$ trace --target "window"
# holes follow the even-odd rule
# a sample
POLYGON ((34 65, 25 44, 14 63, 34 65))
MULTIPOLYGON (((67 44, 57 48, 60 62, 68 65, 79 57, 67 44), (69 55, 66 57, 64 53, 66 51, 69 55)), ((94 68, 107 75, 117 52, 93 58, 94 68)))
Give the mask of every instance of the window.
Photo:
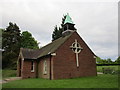
POLYGON ((31 61, 31 72, 34 72, 34 61, 31 61))
POLYGON ((73 45, 69 47, 73 50, 72 51, 76 54, 76 64, 78 68, 79 66, 79 62, 78 55, 81 51, 83 49, 77 41, 75 38, 75 42, 72 44, 73 45))
POLYGON ((47 63, 45 59, 44 63, 44 67, 43 70, 44 68, 43 73, 46 74, 47 74, 47 63))
POLYGON ((73 45, 69 47, 73 50, 74 53, 81 53, 79 52, 83 49, 77 41, 75 38, 75 42, 72 44, 73 45))

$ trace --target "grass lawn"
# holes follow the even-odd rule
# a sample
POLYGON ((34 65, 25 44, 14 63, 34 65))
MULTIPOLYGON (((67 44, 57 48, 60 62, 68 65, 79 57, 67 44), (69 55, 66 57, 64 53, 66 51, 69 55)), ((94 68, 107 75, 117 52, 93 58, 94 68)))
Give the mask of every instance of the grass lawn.
POLYGON ((3 84, 3 88, 118 88, 118 77, 117 75, 103 74, 101 75, 100 75, 92 77, 85 77, 70 79, 53 80, 42 79, 38 78, 27 79, 12 81, 8 83, 3 84))
POLYGON ((13 70, 5 69, 3 70, 2 71, 2 78, 12 77, 16 77, 16 70, 13 70))

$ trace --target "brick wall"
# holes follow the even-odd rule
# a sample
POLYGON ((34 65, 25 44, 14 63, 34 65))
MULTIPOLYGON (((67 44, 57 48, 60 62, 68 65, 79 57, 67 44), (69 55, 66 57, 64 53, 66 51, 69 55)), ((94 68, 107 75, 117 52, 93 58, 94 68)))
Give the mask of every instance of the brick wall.
POLYGON ((54 75, 53 79, 68 78, 78 77, 87 76, 93 76, 97 75, 96 71, 96 67, 95 58, 93 58, 94 54, 92 52, 82 39, 83 38, 80 38, 78 34, 76 33, 77 32, 73 33, 71 37, 62 45, 59 48, 56 52, 57 55, 53 57, 53 77, 54 75), (79 68, 76 67, 76 58, 75 53, 70 49, 70 45, 71 46, 74 41, 75 43, 75 39, 77 39, 77 40, 80 44, 83 49, 79 54, 79 68))
MULTIPOLYGON (((57 56, 52 56, 51 59, 51 78, 54 79, 73 78, 76 77, 90 76, 94 76, 97 75, 96 68, 96 62, 94 56, 94 54, 82 39, 75 31, 68 40, 63 44, 55 51, 56 55, 57 56), (74 52, 70 49, 70 45, 71 46, 74 41, 75 43, 75 39, 77 39, 77 40, 83 49, 78 55, 79 59, 79 66, 77 69, 76 62, 76 56, 74 52)), ((50 57, 45 57, 41 59, 40 60, 38 64, 38 77, 42 78, 46 78, 49 79, 50 77, 50 57), (47 63, 47 74, 44 74, 43 71, 43 67, 44 63, 45 59, 47 63)), ((29 78, 36 77, 36 62, 35 60, 34 69, 35 69, 34 72, 31 72, 31 60, 22 60, 21 77, 24 78, 29 78)), ((18 66, 18 71, 19 69, 19 64, 18 66)))
POLYGON ((50 77, 50 57, 48 57, 40 59, 38 66, 38 77, 41 78, 45 78, 49 79, 50 77), (43 71, 44 67, 44 63, 45 59, 47 63, 47 74, 44 74, 44 69, 43 71))
POLYGON ((34 61, 34 72, 31 72, 31 60, 24 60, 22 64, 22 69, 21 74, 22 78, 35 78, 36 76, 36 61, 34 61))

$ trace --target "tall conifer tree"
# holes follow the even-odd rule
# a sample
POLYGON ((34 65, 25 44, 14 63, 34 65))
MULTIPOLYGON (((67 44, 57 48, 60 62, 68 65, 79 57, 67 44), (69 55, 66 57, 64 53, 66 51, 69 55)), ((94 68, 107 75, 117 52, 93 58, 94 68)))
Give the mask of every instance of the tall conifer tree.
POLYGON ((54 30, 52 36, 52 41, 53 41, 61 37, 62 35, 64 23, 66 16, 67 15, 63 15, 62 22, 60 27, 57 27, 57 24, 54 28, 54 30))
POLYGON ((2 49, 5 51, 2 53, 3 59, 2 57, 3 68, 11 66, 13 66, 13 69, 16 68, 16 62, 18 55, 20 47, 20 39, 21 39, 19 27, 17 25, 10 22, 8 27, 4 30, 3 29, 2 38, 2 49))

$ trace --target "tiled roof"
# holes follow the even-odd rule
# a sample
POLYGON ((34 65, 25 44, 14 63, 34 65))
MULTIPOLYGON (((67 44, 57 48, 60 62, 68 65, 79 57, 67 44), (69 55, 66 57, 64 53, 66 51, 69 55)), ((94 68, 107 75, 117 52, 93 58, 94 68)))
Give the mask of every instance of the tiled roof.
POLYGON ((21 48, 20 50, 22 54, 25 59, 36 59, 47 55, 51 53, 54 53, 55 51, 56 50, 69 38, 72 34, 69 35, 64 37, 60 37, 60 38, 54 41, 39 49, 31 49, 21 48))
POLYGON ((31 49, 25 48, 21 48, 20 51, 25 59, 37 59, 37 55, 38 56, 40 51, 38 50, 40 49, 31 49))

